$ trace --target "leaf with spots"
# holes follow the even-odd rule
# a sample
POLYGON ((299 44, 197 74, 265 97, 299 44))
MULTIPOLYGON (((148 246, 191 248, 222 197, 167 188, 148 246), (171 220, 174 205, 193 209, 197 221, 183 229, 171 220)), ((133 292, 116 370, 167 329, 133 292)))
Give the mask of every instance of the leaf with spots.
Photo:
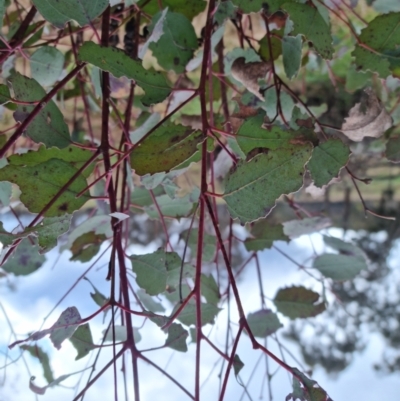
POLYGON ((103 47, 92 42, 85 42, 79 50, 79 60, 87 62, 105 71, 108 71, 118 78, 124 76, 135 81, 137 85, 145 91, 145 95, 141 98, 141 102, 146 106, 161 102, 170 94, 171 90, 166 79, 162 73, 151 70, 146 70, 142 65, 141 61, 132 59, 121 50, 113 47, 103 47))
MULTIPOLYGON (((163 33, 157 41, 153 41, 149 46, 161 67, 167 70, 172 70, 178 73, 183 73, 187 64, 191 59, 195 49, 199 46, 194 28, 190 21, 184 15, 168 11, 163 22, 163 33)), ((161 11, 154 16, 149 29, 151 31, 163 13, 161 11)))
POLYGON ((324 59, 331 59, 333 54, 332 38, 329 25, 327 24, 317 8, 309 4, 303 4, 291 2, 286 2, 283 7, 288 13, 290 18, 294 24, 294 28, 289 34, 293 36, 300 34, 304 35, 308 40, 312 42, 314 48, 324 59))
POLYGON ((33 0, 34 4, 42 16, 48 21, 61 30, 67 22, 74 19, 80 26, 88 25, 89 24, 104 11, 109 4, 109 0, 61 0, 63 1, 55 0, 33 0))
POLYGON ((226 181, 225 190, 223 197, 226 202, 232 218, 238 218, 242 224, 267 216, 275 205, 276 201, 281 195, 296 192, 302 187, 303 183, 304 166, 310 157, 312 149, 311 144, 305 144, 293 145, 272 151, 266 151, 256 155, 249 161, 240 161, 234 170, 229 173, 226 181), (251 198, 251 203, 247 202, 251 198))
MULTIPOLYGON (((163 0, 162 3, 163 8, 169 7, 167 8, 173 12, 182 14, 191 21, 196 15, 204 11, 207 5, 206 1, 200 0, 189 1, 185 0, 163 0)), ((139 8, 145 13, 152 15, 156 14, 159 10, 159 6, 157 2, 145 0, 138 1, 139 8)))
POLYGON ((80 314, 77 308, 73 306, 66 309, 62 313, 55 324, 49 329, 50 335, 50 339, 55 347, 60 350, 61 345, 65 340, 70 338, 74 333, 78 326, 78 324, 81 320, 80 314))
MULTIPOLYGON (((45 146, 41 145, 38 150, 30 150, 26 153, 20 154, 15 154, 7 158, 10 165, 19 166, 28 166, 32 167, 43 162, 45 162, 51 159, 61 159, 77 169, 81 168, 92 156, 94 152, 71 145, 63 149, 59 149, 55 147, 47 149, 45 146)), ((88 177, 96 166, 92 162, 82 173, 83 176, 88 177)))
POLYGON ((320 294, 301 286, 293 286, 293 287, 282 289, 278 291, 273 301, 279 312, 291 319, 312 317, 322 313, 325 309, 325 303, 323 302, 317 303, 320 294))
POLYGON ((17 276, 22 275, 28 275, 34 272, 40 268, 44 263, 46 259, 44 256, 39 254, 39 247, 28 239, 23 239, 10 258, 6 262, 2 267, 3 270, 9 273, 12 273, 17 276))
POLYGON ((265 148, 274 150, 289 144, 289 141, 295 137, 294 133, 283 129, 278 126, 274 125, 267 129, 262 127, 265 119, 265 113, 260 113, 245 120, 245 121, 238 130, 236 138, 239 146, 246 155, 252 150, 256 148, 265 148))
POLYGON ((327 141, 314 148, 312 156, 307 166, 310 172, 315 185, 318 187, 328 184, 333 178, 337 177, 340 171, 347 163, 350 153, 350 148, 338 139, 328 139, 327 141))
POLYGON ((202 132, 194 130, 188 127, 171 123, 167 123, 162 125, 140 143, 131 153, 131 166, 138 175, 153 174, 160 172, 168 172, 174 167, 182 163, 194 154, 197 150, 197 145, 204 140, 202 132))
POLYGON ((245 246, 248 251, 257 251, 265 249, 270 249, 275 241, 282 241, 289 242, 289 238, 284 234, 283 227, 282 225, 275 225, 271 223, 268 219, 259 219, 254 225, 251 229, 251 237, 246 239, 244 243, 245 246))
MULTIPOLYGON (((54 146, 60 148, 64 148, 69 145, 71 141, 68 127, 65 122, 62 114, 54 102, 51 100, 41 110, 29 125, 26 130, 26 134, 35 142, 44 144, 48 147, 54 146)), ((25 102, 36 102, 41 100, 46 94, 45 90, 40 86, 38 82, 33 79, 24 76, 14 71, 8 79, 14 92, 14 96, 17 100, 25 102)), ((24 105, 18 105, 14 113, 14 117, 17 122, 22 122, 27 118, 34 108, 34 106, 24 105)))
POLYGON ((168 277, 171 272, 181 267, 181 258, 174 252, 166 252, 160 249, 153 253, 142 255, 131 255, 130 257, 132 264, 132 269, 136 276, 137 284, 150 295, 158 295, 166 290, 168 277))
POLYGON ((72 253, 70 260, 73 261, 79 261, 83 263, 91 260, 100 250, 101 245, 103 244, 107 237, 103 234, 96 234, 92 231, 80 235, 73 243, 70 249, 72 253))
POLYGON ((368 70, 376 72, 384 79, 391 74, 398 77, 400 76, 400 49, 399 45, 400 29, 400 13, 392 13, 380 15, 370 22, 367 27, 362 30, 359 37, 360 43, 356 45, 355 49, 352 54, 354 56, 357 69, 368 70))
POLYGON ((52 86, 59 78, 63 70, 64 64, 64 55, 57 49, 53 47, 48 46, 41 47, 33 53, 30 59, 31 70, 32 78, 36 80, 40 85, 45 86, 52 86))
POLYGON ((0 181, 8 181, 18 185, 22 192, 20 198, 29 211, 36 213, 40 213, 48 204, 54 200, 56 195, 63 189, 62 193, 44 213, 44 217, 52 217, 65 215, 66 213, 70 214, 74 211, 80 209, 86 202, 89 198, 84 194, 77 198, 76 195, 87 187, 86 179, 80 173, 77 177, 70 185, 66 186, 69 181, 77 172, 75 168, 65 161, 57 159, 51 159, 33 166, 22 166, 8 165, 0 170, 0 181))

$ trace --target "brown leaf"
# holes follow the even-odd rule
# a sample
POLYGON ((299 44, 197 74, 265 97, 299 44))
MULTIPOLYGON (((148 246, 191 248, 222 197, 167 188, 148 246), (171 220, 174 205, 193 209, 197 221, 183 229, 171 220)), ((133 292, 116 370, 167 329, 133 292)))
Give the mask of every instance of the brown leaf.
POLYGON ((384 132, 392 126, 393 122, 391 117, 383 106, 381 102, 371 88, 366 88, 360 103, 358 103, 350 110, 349 114, 342 126, 342 132, 350 139, 354 141, 360 141, 365 137, 372 137, 377 138, 383 135, 384 132))
POLYGON ((271 67, 270 63, 262 61, 260 62, 254 62, 246 63, 244 57, 240 57, 235 60, 232 65, 231 72, 233 77, 238 81, 243 84, 246 88, 248 90, 260 99, 264 101, 264 96, 260 92, 260 88, 258 80, 264 78, 271 67))

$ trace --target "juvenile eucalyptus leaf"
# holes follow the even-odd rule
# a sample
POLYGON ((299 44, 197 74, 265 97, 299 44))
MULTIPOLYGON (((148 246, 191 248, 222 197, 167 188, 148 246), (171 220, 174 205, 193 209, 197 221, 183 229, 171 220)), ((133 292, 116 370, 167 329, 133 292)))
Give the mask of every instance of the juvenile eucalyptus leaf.
POLYGON ((340 254, 324 254, 319 256, 314 260, 313 267, 321 272, 325 277, 330 278, 336 281, 343 281, 350 280, 356 277, 360 272, 368 267, 366 261, 358 257, 340 254))
POLYGON ((139 289, 136 293, 140 301, 147 310, 156 313, 161 313, 165 312, 165 308, 163 306, 160 302, 156 302, 155 298, 154 298, 146 293, 143 289, 139 289))
POLYGON ((235 375, 236 377, 244 366, 244 364, 241 360, 239 356, 240 355, 235 354, 234 358, 233 365, 235 375))
POLYGON ((54 381, 54 378, 52 370, 50 364, 49 356, 48 355, 42 348, 37 345, 28 345, 24 344, 19 347, 24 351, 28 351, 32 357, 37 358, 42 366, 43 370, 43 374, 47 382, 50 383, 54 381))
POLYGON ((319 294, 304 287, 300 286, 293 286, 289 288, 280 289, 277 293, 273 301, 279 312, 291 319, 312 317, 321 313, 325 310, 325 306, 324 302, 316 303, 319 298, 319 294))
MULTIPOLYGON (((50 159, 33 167, 9 165, 0 170, 0 181, 8 181, 18 185, 22 191, 20 199, 31 212, 36 213, 40 213, 76 173, 76 169, 62 160, 56 159, 50 159)), ((87 187, 86 179, 82 175, 78 175, 75 181, 68 186, 48 210, 43 215, 49 217, 61 216, 67 213, 70 214, 84 205, 88 199, 87 195, 83 195, 78 198, 75 196, 87 187)))
POLYGON ((315 147, 311 158, 307 165, 314 183, 318 188, 329 183, 333 178, 337 177, 340 171, 347 163, 350 153, 350 149, 341 140, 332 138, 334 139, 329 139, 325 142, 315 147))
POLYGON ((35 243, 33 246, 29 239, 23 239, 22 241, 12 255, 6 262, 2 267, 2 269, 9 273, 12 273, 17 276, 22 275, 28 275, 34 272, 40 268, 44 263, 46 259, 44 256, 39 254, 39 248, 35 243))
POLYGON ((188 348, 187 347, 186 340, 189 335, 187 330, 184 329, 181 324, 176 323, 172 323, 168 330, 168 336, 166 340, 165 345, 166 346, 180 352, 187 352, 188 348))
POLYGON ((236 8, 233 4, 232 1, 228 0, 229 1, 219 2, 219 3, 215 12, 214 17, 215 22, 219 25, 222 25, 225 21, 226 19, 230 19, 235 17, 236 13, 236 8))
POLYGON ((268 215, 271 210, 275 205, 277 199, 283 194, 287 194, 298 191, 303 186, 303 180, 304 166, 311 154, 312 146, 307 143, 303 145, 293 145, 273 151, 267 151, 257 155, 248 162, 240 161, 235 168, 228 176, 226 181, 225 192, 223 197, 226 202, 232 218, 239 218, 241 223, 253 221, 268 215), (251 204, 247 201, 251 199, 251 204))
MULTIPOLYGON (((92 156, 93 152, 71 145, 63 149, 59 149, 55 147, 47 148, 45 146, 41 145, 38 150, 30 150, 25 153, 12 155, 7 159, 10 165, 17 166, 28 166, 32 167, 39 164, 47 161, 51 159, 61 159, 77 169, 81 168, 92 156)), ((83 176, 88 177, 96 166, 92 162, 82 173, 83 176)))
POLYGON ((62 29, 66 23, 71 20, 75 20, 80 26, 88 25, 89 24, 104 11, 109 4, 109 0, 64 0, 60 1, 56 0, 33 0, 33 2, 40 13, 45 19, 60 29, 62 29))
POLYGON ((294 28, 290 35, 295 36, 300 34, 305 36, 311 42, 318 53, 325 59, 331 59, 333 54, 332 39, 329 25, 324 20, 317 8, 308 4, 303 4, 292 2, 286 2, 283 7, 288 13, 294 24, 294 28))
POLYGON ((11 97, 9 89, 6 85, 2 84, 0 84, 0 106, 9 102, 11 97))
POLYGON ((307 217, 302 219, 298 219, 287 221, 282 223, 283 228, 283 232, 291 239, 299 238, 303 235, 308 235, 312 233, 316 232, 329 227, 333 224, 330 218, 318 216, 313 217, 307 217))
POLYGON ((50 339, 55 347, 55 348, 60 349, 63 342, 71 337, 77 328, 79 323, 81 319, 80 313, 76 307, 70 307, 65 310, 62 313, 55 324, 49 329, 50 335, 50 339))
POLYGON ((208 276, 203 274, 201 276, 201 291, 207 302, 214 305, 218 305, 218 304, 220 300, 220 295, 218 286, 212 274, 208 276))
MULTIPOLYGON (((216 244, 216 237, 205 233, 203 236, 203 247, 202 260, 206 262, 210 262, 214 259, 216 250, 217 249, 216 244)), ((194 260, 197 256, 198 228, 192 228, 189 233, 187 229, 181 233, 180 236, 183 241, 187 241, 187 244, 190 248, 192 253, 191 256, 194 260)))
MULTIPOLYGON (((185 67, 192 57, 194 51, 198 46, 197 38, 192 24, 183 14, 168 11, 163 22, 163 33, 159 39, 150 43, 149 47, 152 51, 158 62, 165 70, 172 70, 177 73, 181 73, 185 71, 185 67)), ((151 31, 161 16, 163 12, 160 12, 154 16, 149 28, 151 31)))
POLYGON ((255 337, 264 338, 274 333, 281 327, 283 327, 278 318, 277 315, 270 310, 265 309, 252 313, 247 316, 247 321, 250 327, 252 333, 255 337))
POLYGON ((247 251, 257 251, 265 249, 270 249, 275 241, 282 241, 289 242, 289 238, 284 232, 282 225, 274 225, 270 223, 267 219, 259 219, 254 225, 251 230, 251 237, 246 239, 244 243, 247 251))
POLYGON ((300 34, 294 37, 290 36, 284 36, 282 39, 282 45, 283 63, 285 72, 287 77, 291 79, 297 75, 300 67, 301 62, 302 46, 302 39, 300 34))
POLYGON ((145 211, 151 219, 159 219, 160 215, 159 210, 160 210, 165 219, 165 217, 176 218, 187 217, 193 209, 194 205, 189 194, 182 197, 178 197, 171 199, 167 194, 156 197, 156 199, 159 209, 155 205, 145 207, 145 211))
POLYGON ((357 69, 368 70, 378 73, 383 79, 391 74, 399 76, 400 72, 400 51, 399 47, 400 25, 400 12, 395 13, 393 12, 383 15, 379 15, 369 23, 367 27, 362 30, 359 38, 360 42, 366 44, 368 48, 356 44, 355 50, 351 53, 354 56, 357 69))
POLYGON ((101 245, 103 244, 107 237, 103 234, 96 234, 92 231, 83 234, 74 241, 70 249, 72 255, 69 260, 74 261, 79 261, 83 263, 91 260, 100 250, 101 245))
POLYGON ((59 50, 54 47, 48 46, 41 47, 33 53, 30 59, 31 70, 32 78, 36 80, 40 85, 45 86, 52 86, 59 78, 62 72, 64 64, 64 55, 59 50))
POLYGON ((391 162, 398 163, 400 162, 400 136, 393 136, 395 137, 390 137, 389 141, 386 144, 386 150, 385 154, 387 159, 391 161, 391 162))
POLYGON ((72 344, 78 353, 74 360, 78 360, 84 357, 90 353, 90 351, 96 348, 93 342, 92 336, 90 328, 89 323, 79 326, 77 330, 74 332, 73 336, 69 338, 72 344))
POLYGON ((131 166, 138 175, 153 174, 160 172, 168 172, 174 167, 184 162, 197 151, 197 145, 205 139, 201 131, 194 131, 190 128, 184 126, 171 123, 167 123, 159 127, 140 143, 131 153, 131 166))
MULTIPOLYGON (((47 148, 54 146, 60 148, 64 148, 70 144, 70 136, 68 127, 65 122, 62 114, 54 102, 51 100, 41 110, 29 125, 26 130, 26 134, 35 142, 45 144, 47 148)), ((24 76, 14 71, 8 79, 11 84, 16 99, 25 102, 31 102, 40 101, 46 94, 43 88, 33 79, 24 76)), ((14 114, 14 117, 17 122, 21 122, 25 120, 34 108, 34 106, 24 105, 18 105, 17 109, 14 114)))
POLYGON ((159 72, 152 70, 146 70, 142 65, 141 61, 135 60, 131 58, 121 50, 113 47, 102 47, 92 42, 85 42, 79 50, 79 59, 94 65, 102 70, 111 72, 117 78, 124 76, 135 81, 145 92, 145 96, 141 98, 142 103, 146 106, 163 101, 169 95, 171 90, 164 76, 159 72))
POLYGON ((243 152, 247 154, 255 148, 265 148, 274 150, 289 144, 290 139, 294 138, 294 133, 290 131, 284 130, 278 126, 274 125, 268 129, 262 127, 265 118, 265 114, 261 112, 255 116, 246 119, 237 132, 236 139, 238 144, 243 152))
MULTIPOLYGON (((163 0, 162 4, 163 8, 167 8, 171 11, 185 15, 191 21, 195 16, 204 11, 207 5, 205 1, 201 0, 197 0, 188 2, 187 0, 163 0)), ((138 5, 142 11, 150 15, 153 15, 160 11, 157 2, 150 1, 144 0, 139 0, 138 5)))
POLYGON ((180 268, 181 264, 181 258, 174 252, 166 252, 160 249, 153 253, 142 255, 131 255, 130 257, 133 271, 136 275, 137 284, 150 295, 158 295, 166 290, 167 284, 168 274, 172 271, 180 268))
POLYGON ((355 243, 346 242, 338 238, 325 235, 324 234, 323 239, 325 244, 331 248, 337 250, 341 254, 345 255, 354 256, 358 258, 362 261, 367 261, 367 257, 364 251, 354 244, 355 243))
MULTIPOLYGON (((196 306, 194 302, 189 301, 181 312, 177 318, 180 322, 187 326, 194 325, 196 324, 196 306)), ((201 303, 201 325, 203 326, 206 324, 213 324, 215 319, 215 318, 221 309, 212 304, 206 303, 201 303)))

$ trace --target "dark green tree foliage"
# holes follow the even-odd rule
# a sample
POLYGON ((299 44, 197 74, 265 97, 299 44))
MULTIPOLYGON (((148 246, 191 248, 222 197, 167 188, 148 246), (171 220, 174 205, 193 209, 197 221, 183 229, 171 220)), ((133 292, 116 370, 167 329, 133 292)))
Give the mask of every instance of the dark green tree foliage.
MULTIPOLYGON (((201 400, 201 351, 208 343, 223 364, 220 391, 214 398, 226 399, 232 372, 242 386, 251 369, 236 351, 245 336, 250 345, 293 376, 293 386, 286 399, 315 401, 331 399, 319 384, 264 346, 266 338, 284 331, 301 345, 302 354, 309 365, 319 363, 334 372, 348 365, 353 351, 360 348, 356 331, 358 320, 345 329, 340 307, 332 309, 330 289, 343 303, 353 299, 360 308, 374 300, 357 294, 353 283, 379 271, 368 263, 369 254, 350 242, 324 235, 325 244, 331 251, 313 256, 305 266, 292 255, 286 255, 288 263, 295 262, 320 284, 312 287, 299 283, 275 289, 275 298, 266 299, 263 277, 268 271, 259 252, 330 226, 344 226, 332 215, 333 221, 319 211, 306 211, 312 197, 324 196, 340 179, 358 194, 364 213, 386 218, 389 214, 364 201, 360 181, 370 163, 399 163, 399 143, 400 12, 389 9, 379 15, 362 0, 351 2, 351 6, 316 0, 127 1, 111 8, 108 0, 37 0, 21 2, 0 0, 0 19, 2 23, 0 96, 2 119, 0 142, 0 201, 9 220, 27 216, 28 223, 10 231, 1 223, 0 240, 3 245, 1 281, 36 273, 44 263, 46 253, 54 248, 71 251, 70 261, 91 262, 93 269, 91 279, 102 274, 109 285, 105 293, 88 281, 91 296, 97 308, 91 316, 81 316, 79 302, 48 318, 42 329, 15 339, 12 344, 41 363, 47 386, 41 388, 31 380, 29 389, 41 395, 67 378, 69 374, 54 378, 49 355, 39 342, 48 335, 56 350, 68 339, 77 351, 76 359, 111 350, 105 343, 113 344, 105 370, 90 364, 95 382, 124 357, 132 358, 132 397, 140 401, 139 361, 144 361, 162 372, 188 399, 201 400), (155 353, 164 347, 184 354, 192 347, 199 355, 192 361, 194 384, 192 389, 149 359, 140 343, 144 326, 165 338, 149 350, 155 353), (338 353, 322 352, 317 340, 311 345, 302 338, 302 326, 312 324, 317 334, 321 332, 320 316, 329 316, 345 334, 338 353), (260 293, 260 305, 246 311, 239 277, 250 268, 250 260, 255 262, 260 293), (221 320, 229 334, 224 348, 206 333, 227 307, 237 319, 221 320), (101 341, 92 334, 91 323, 103 315, 104 331, 101 341), (135 254, 133 244, 157 245, 157 251, 135 254), (360 142, 365 154, 379 147, 367 161, 353 142, 360 142), (235 231, 244 224, 248 238, 239 238, 235 231), (107 272, 96 270, 106 260, 107 272)), ((381 329, 394 347, 399 342, 386 326, 381 329)), ((76 400, 93 385, 81 381, 76 400)), ((387 369, 398 369, 398 361, 385 361, 387 369)), ((389 306, 375 313, 387 317, 389 306)), ((334 334, 328 331, 324 335, 334 343, 334 334)))

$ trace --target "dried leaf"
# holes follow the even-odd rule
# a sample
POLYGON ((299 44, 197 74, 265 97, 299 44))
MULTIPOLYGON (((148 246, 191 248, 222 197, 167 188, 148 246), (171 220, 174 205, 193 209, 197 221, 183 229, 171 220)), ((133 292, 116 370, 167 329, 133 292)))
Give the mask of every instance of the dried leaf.
POLYGON ((354 141, 360 141, 365 137, 371 137, 378 138, 383 135, 384 132, 392 126, 393 121, 391 117, 383 106, 381 102, 371 88, 366 88, 365 93, 360 103, 358 103, 350 110, 349 114, 342 126, 342 132, 350 139, 354 141))
POLYGON ((231 70, 232 76, 238 81, 243 84, 246 88, 248 90, 260 99, 264 101, 264 96, 260 92, 260 86, 258 80, 264 78, 271 67, 270 63, 262 61, 260 62, 254 62, 246 63, 245 57, 239 57, 233 62, 231 70))

